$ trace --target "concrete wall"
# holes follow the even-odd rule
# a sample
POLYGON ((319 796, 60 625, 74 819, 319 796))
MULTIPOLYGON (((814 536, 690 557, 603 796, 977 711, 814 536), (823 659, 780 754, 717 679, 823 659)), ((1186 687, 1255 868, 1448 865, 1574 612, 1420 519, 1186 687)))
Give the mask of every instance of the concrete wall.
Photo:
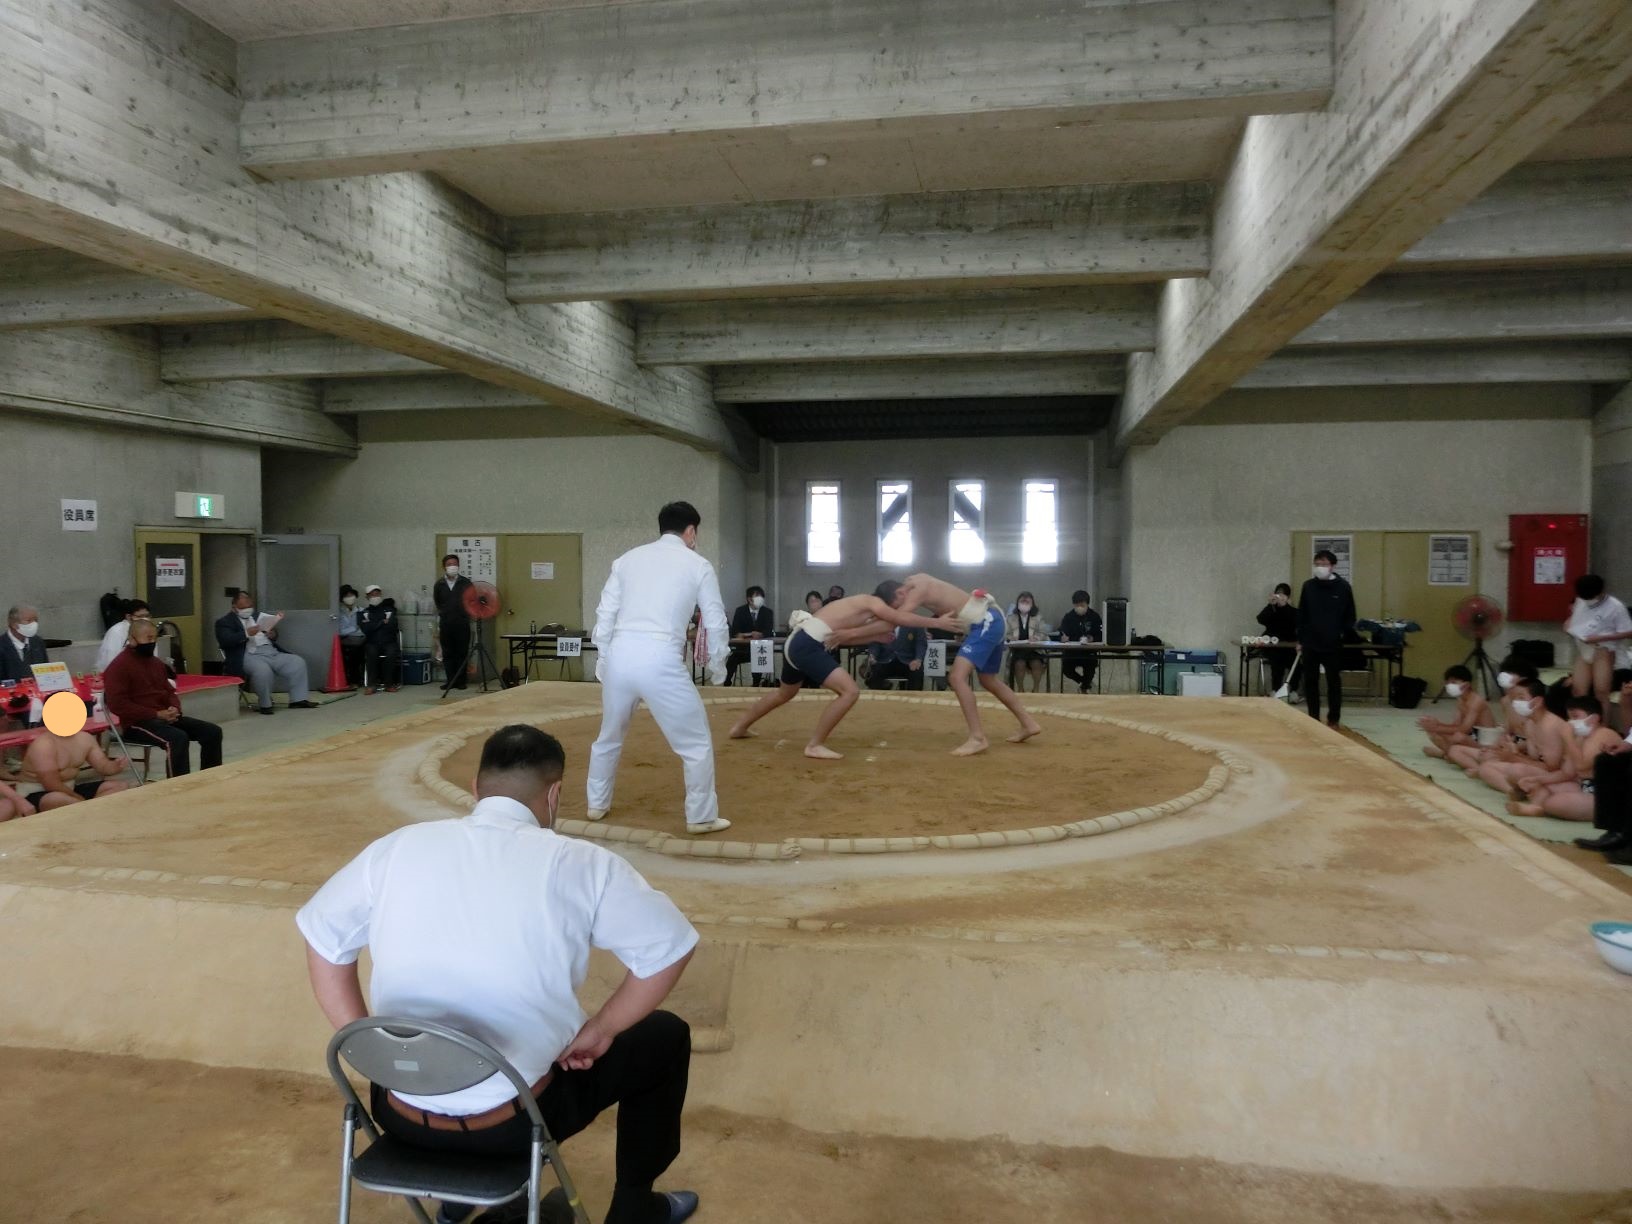
POLYGON ((1604 576, 1610 590, 1625 600, 1632 599, 1632 388, 1627 388, 1597 412, 1593 424, 1592 504, 1594 517, 1592 532, 1592 562, 1594 570, 1604 576))
MULTIPOLYGON (((1507 536, 1507 515, 1529 511, 1583 512, 1589 509, 1590 421, 1584 395, 1567 389, 1538 389, 1532 407, 1544 419, 1454 419, 1409 421, 1334 419, 1327 423, 1298 423, 1278 420, 1282 395, 1232 393, 1207 415, 1212 424, 1182 427, 1154 447, 1133 450, 1125 466, 1131 483, 1132 623, 1173 643, 1200 648, 1222 646, 1256 629, 1253 619, 1273 583, 1307 577, 1287 572, 1290 532, 1303 529, 1426 530, 1465 527, 1481 532, 1480 586, 1506 603, 1506 556, 1496 547, 1507 536)), ((1563 644, 1554 627, 1525 626, 1505 636, 1553 637, 1563 644)), ((1337 418, 1349 397, 1331 396, 1337 418)))
POLYGON ((341 538, 343 581, 379 581, 392 595, 434 580, 434 536, 443 532, 554 532, 583 534, 584 621, 588 625, 612 561, 623 551, 656 536, 656 512, 667 500, 691 500, 704 518, 699 550, 716 562, 727 597, 743 583, 742 475, 725 460, 666 440, 642 436, 423 438, 411 431, 384 428, 364 416, 359 457, 351 461, 268 454, 265 517, 267 529, 337 533, 341 538))
POLYGON ((0 484, 6 496, 5 560, 0 608, 22 601, 38 605, 46 636, 79 639, 102 636, 99 596, 114 589, 127 596, 134 593, 136 574, 133 535, 135 526, 190 528, 199 525, 173 516, 176 491, 219 493, 225 497, 226 518, 209 525, 260 530, 262 452, 259 447, 129 429, 61 422, 7 410, 0 413, 6 443, 0 449, 0 484), (99 524, 95 532, 62 531, 59 500, 65 498, 97 500, 99 524))
POLYGON ((913 481, 914 568, 940 574, 961 585, 986 587, 1008 602, 1022 588, 1034 590, 1045 619, 1054 624, 1065 609, 1073 588, 1086 584, 1098 600, 1093 497, 1095 447, 1087 436, 1047 438, 949 439, 885 442, 784 444, 777 447, 767 475, 774 532, 764 573, 749 578, 768 587, 779 619, 801 604, 805 591, 840 583, 851 593, 871 589, 888 574, 876 562, 877 480, 906 479, 913 481), (987 565, 975 568, 953 568, 947 560, 949 522, 948 483, 954 477, 986 480, 987 565), (1029 478, 1054 478, 1060 482, 1060 562, 1052 568, 1021 566, 1022 482, 1029 478), (841 566, 811 567, 805 564, 805 485, 812 480, 841 481, 841 566))

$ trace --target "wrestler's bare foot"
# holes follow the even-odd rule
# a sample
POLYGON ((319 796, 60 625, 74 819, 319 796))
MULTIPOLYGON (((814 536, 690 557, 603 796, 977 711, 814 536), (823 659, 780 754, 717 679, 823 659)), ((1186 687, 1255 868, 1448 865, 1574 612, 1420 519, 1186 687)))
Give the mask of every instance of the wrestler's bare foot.
POLYGON ((827 760, 839 760, 844 758, 841 754, 821 744, 806 745, 804 755, 812 759, 827 760))
POLYGON ((989 741, 983 736, 972 736, 963 744, 952 751, 951 755, 963 757, 975 755, 985 751, 989 748, 989 741))
POLYGON ((1511 815, 1527 817, 1539 817, 1545 814, 1544 810, 1541 805, 1510 799, 1505 806, 1511 815))
POLYGON ((758 736, 757 732, 739 725, 734 725, 728 733, 728 738, 735 739, 752 738, 758 736))
POLYGON ((1019 731, 1007 737, 1007 742, 1018 744, 1026 741, 1042 732, 1043 728, 1035 720, 1023 725, 1019 731))
POLYGON ((1433 745, 1428 745, 1423 748, 1423 752, 1426 756, 1437 759, 1445 759, 1445 751, 1433 745))
POLYGON ((1464 767, 1463 771, 1464 775, 1470 778, 1474 778, 1478 777, 1478 773, 1477 769, 1464 767))

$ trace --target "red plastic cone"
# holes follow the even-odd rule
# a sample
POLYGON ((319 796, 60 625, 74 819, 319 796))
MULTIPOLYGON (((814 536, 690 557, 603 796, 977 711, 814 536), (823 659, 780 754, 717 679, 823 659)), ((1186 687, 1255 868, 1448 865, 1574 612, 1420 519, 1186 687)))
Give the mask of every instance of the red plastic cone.
POLYGON ((333 693, 353 691, 354 687, 346 680, 341 644, 337 632, 333 638, 327 678, 321 692, 333 693))

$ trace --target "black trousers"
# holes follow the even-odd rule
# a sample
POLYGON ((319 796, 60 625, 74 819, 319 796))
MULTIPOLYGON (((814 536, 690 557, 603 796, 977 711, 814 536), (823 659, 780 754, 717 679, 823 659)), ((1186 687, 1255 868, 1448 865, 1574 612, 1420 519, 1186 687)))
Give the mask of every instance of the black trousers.
MULTIPOLYGON (((736 672, 740 667, 750 662, 750 651, 748 647, 738 646, 730 649, 727 661, 727 685, 734 685, 736 672)), ((774 685, 774 677, 761 674, 751 674, 751 687, 774 685)))
POLYGON ((444 687, 463 689, 467 686, 466 666, 471 648, 471 628, 468 620, 462 619, 456 622, 442 621, 439 634, 445 674, 448 679, 444 687))
MULTIPOLYGON (((558 1144, 587 1128, 602 1111, 617 1103, 616 1184, 605 1224, 650 1224, 667 1219, 667 1200, 653 1192, 654 1183, 680 1153, 681 1115, 689 1079, 690 1026, 672 1013, 656 1011, 615 1038, 607 1052, 586 1071, 564 1071, 558 1067, 537 1100, 549 1133, 558 1144)), ((383 1099, 383 1091, 374 1087, 370 1113, 380 1128, 403 1142, 431 1150, 483 1154, 525 1153, 531 1143, 531 1123, 525 1114, 485 1130, 470 1132, 432 1130, 404 1117, 383 1099)))
POLYGON ((186 776, 190 769, 190 743, 197 742, 200 748, 200 769, 212 768, 222 764, 222 729, 216 724, 182 715, 173 724, 156 719, 131 724, 122 734, 129 745, 156 744, 165 750, 168 777, 186 776))
POLYGON ((1600 752, 1594 763, 1594 824, 1597 829, 1615 832, 1632 833, 1632 753, 1607 754, 1600 752))
POLYGON ((895 658, 881 660, 874 659, 865 686, 873 691, 886 689, 890 680, 900 678, 907 680, 907 688, 911 691, 922 691, 924 684, 924 674, 922 666, 915 670, 911 669, 906 661, 895 658))
POLYGON ((399 643, 394 640, 383 645, 369 643, 364 646, 364 674, 366 686, 374 688, 401 685, 401 657, 399 643))
POLYGON ((1321 672, 1325 671, 1328 693, 1328 721, 1334 723, 1340 720, 1342 699, 1341 678, 1342 650, 1316 651, 1306 649, 1302 652, 1303 664, 1302 676, 1308 713, 1318 720, 1321 716, 1321 672))
POLYGON ((1282 650, 1277 649, 1264 652, 1263 656, 1270 669, 1270 687, 1268 695, 1272 695, 1280 689, 1296 657, 1296 652, 1290 649, 1282 650))
POLYGON ((362 683, 365 651, 365 642, 359 637, 355 642, 342 637, 341 647, 343 666, 347 683, 355 687, 362 683))
POLYGON ((1092 688, 1096 674, 1097 660, 1091 655, 1078 656, 1062 655, 1061 669, 1062 689, 1067 682, 1077 683, 1081 692, 1086 692, 1092 688))

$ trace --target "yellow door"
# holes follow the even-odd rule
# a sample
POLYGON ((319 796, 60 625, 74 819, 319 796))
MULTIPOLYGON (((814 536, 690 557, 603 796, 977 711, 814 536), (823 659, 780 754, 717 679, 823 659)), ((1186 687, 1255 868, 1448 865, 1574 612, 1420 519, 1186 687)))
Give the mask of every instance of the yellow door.
MULTIPOLYGON (((570 630, 584 630, 581 536, 574 534, 507 534, 499 537, 499 585, 503 610, 498 621, 500 633, 526 633, 534 626, 558 624, 570 630)), ((582 678, 582 667, 570 663, 565 674, 570 678, 582 678)), ((557 669, 552 665, 540 673, 553 679, 557 669)))
POLYGON ((1407 636, 1406 673, 1429 681, 1429 694, 1437 692, 1445 668, 1462 662, 1473 646, 1453 629, 1452 612, 1459 601, 1479 591, 1478 533, 1462 531, 1449 533, 1389 532, 1384 535, 1382 615, 1417 622, 1422 630, 1407 636), (1430 537, 1444 534, 1469 537, 1467 581, 1447 582, 1464 574, 1441 570, 1430 576, 1430 537))
MULTIPOLYGON (((187 673, 201 674, 204 658, 200 606, 200 534, 196 532, 172 531, 138 528, 135 532, 136 594, 150 605, 153 619, 171 622, 178 631, 187 673)), ((220 658, 211 634, 209 659, 220 658)))

